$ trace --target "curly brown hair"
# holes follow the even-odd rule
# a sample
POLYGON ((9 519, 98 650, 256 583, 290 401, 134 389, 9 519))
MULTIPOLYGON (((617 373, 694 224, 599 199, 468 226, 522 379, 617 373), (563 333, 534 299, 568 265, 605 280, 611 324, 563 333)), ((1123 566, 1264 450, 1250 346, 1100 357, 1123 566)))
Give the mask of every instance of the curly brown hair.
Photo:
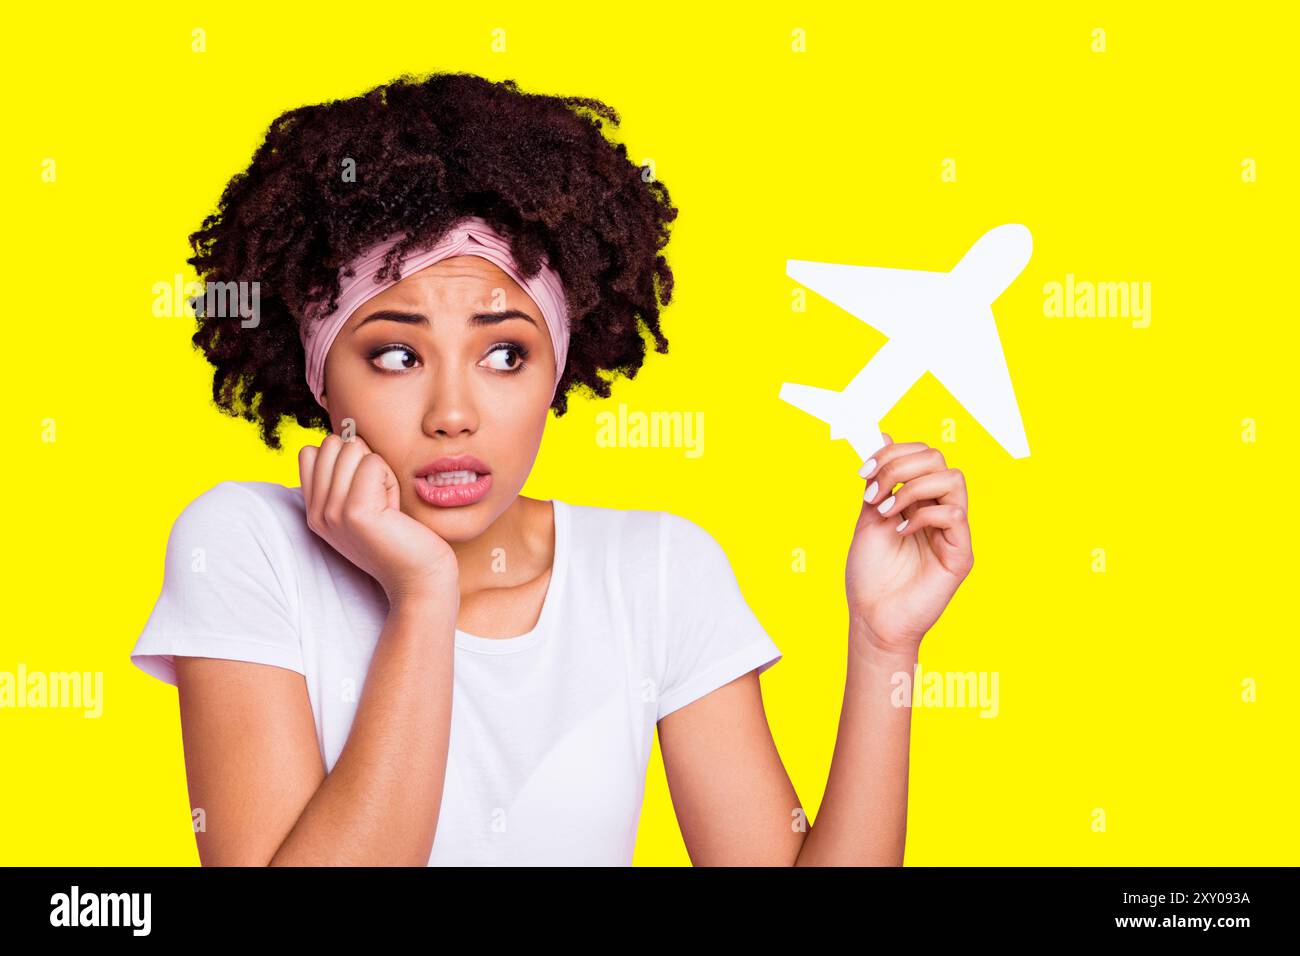
POLYGON ((572 328, 567 364, 552 404, 557 416, 566 413, 568 391, 576 385, 603 399, 612 388, 602 371, 634 378, 647 352, 642 326, 653 336, 656 352, 668 352, 658 313, 672 298, 673 275, 662 253, 677 214, 665 185, 628 159, 626 147, 601 133, 603 122, 618 126, 618 112, 595 98, 524 93, 512 79, 499 82, 460 72, 401 77, 358 96, 289 110, 273 120, 247 168, 228 181, 215 212, 188 238, 196 254, 187 260, 206 283, 259 282, 258 324, 244 328, 239 316, 205 315, 201 297, 191 300, 200 324, 192 339, 214 367, 213 400, 225 413, 260 424, 262 441, 278 451, 281 418, 291 416, 301 427, 330 429, 329 418, 308 388, 299 327, 310 301, 327 294, 331 311, 337 305, 340 267, 368 246, 401 231, 406 235, 389 256, 381 275, 401 276, 400 263, 410 249, 439 239, 458 218, 478 214, 508 239, 523 276, 535 275, 543 251, 563 281, 572 328))

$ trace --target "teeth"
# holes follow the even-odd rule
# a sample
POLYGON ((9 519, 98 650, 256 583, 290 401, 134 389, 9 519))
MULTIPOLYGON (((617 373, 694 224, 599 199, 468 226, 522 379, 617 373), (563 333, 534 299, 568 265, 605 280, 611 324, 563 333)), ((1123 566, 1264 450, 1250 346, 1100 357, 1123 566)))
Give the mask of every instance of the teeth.
POLYGON ((425 480, 435 486, 441 486, 458 485, 472 483, 478 480, 478 473, 467 470, 459 470, 457 471, 440 472, 424 476, 425 480))

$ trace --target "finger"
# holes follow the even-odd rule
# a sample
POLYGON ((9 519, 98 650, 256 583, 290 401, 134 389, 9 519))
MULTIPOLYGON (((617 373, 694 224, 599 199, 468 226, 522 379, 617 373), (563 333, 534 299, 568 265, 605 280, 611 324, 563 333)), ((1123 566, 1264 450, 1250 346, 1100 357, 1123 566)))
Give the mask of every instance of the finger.
POLYGON ((902 486, 877 507, 883 515, 900 513, 911 504, 930 500, 935 504, 953 505, 964 510, 968 509, 964 479, 960 471, 952 468, 937 472, 927 473, 903 482, 902 486))
POLYGON ((948 549, 950 556, 963 555, 969 557, 971 550, 969 527, 964 509, 951 505, 936 505, 917 510, 911 518, 899 523, 896 528, 902 536, 913 535, 925 528, 934 528, 940 533, 932 537, 932 541, 939 546, 948 549))
POLYGON ((334 463, 345 444, 339 435, 331 433, 322 441, 313 476, 313 494, 311 515, 318 521, 322 520, 325 503, 327 502, 332 481, 334 463))
POLYGON ((302 447, 299 452, 300 484, 307 511, 311 510, 312 475, 319 450, 317 446, 308 444, 302 447))
POLYGON ((931 506, 939 503, 932 499, 922 499, 905 506, 901 512, 897 508, 891 509, 891 515, 905 519, 910 519, 915 512, 921 508, 931 506))
POLYGON ((927 507, 942 503, 955 505, 966 510, 969 519, 969 503, 964 474, 957 469, 949 469, 958 475, 962 486, 961 494, 949 500, 941 501, 931 498, 918 498, 906 505, 904 510, 899 512, 897 508, 893 509, 900 517, 908 518, 920 508, 927 507))
POLYGON ((345 442, 334 463, 333 473, 329 492, 323 508, 323 514, 327 522, 338 525, 344 515, 344 507, 354 475, 360 462, 369 452, 358 437, 345 442))
POLYGON ((374 509, 377 502, 389 508, 399 509, 400 490, 397 485, 395 477, 383 458, 376 453, 368 452, 359 461, 346 499, 345 510, 350 512, 359 509, 374 509))
POLYGON ((859 470, 859 475, 865 479, 869 479, 878 475, 879 470, 890 461, 900 456, 918 452, 930 447, 920 442, 895 443, 890 440, 863 463, 859 470))
POLYGON ((928 446, 921 445, 919 450, 892 459, 882 464, 873 477, 873 483, 868 486, 866 500, 875 503, 889 497, 897 484, 916 478, 928 473, 945 470, 947 466, 941 452, 928 446))

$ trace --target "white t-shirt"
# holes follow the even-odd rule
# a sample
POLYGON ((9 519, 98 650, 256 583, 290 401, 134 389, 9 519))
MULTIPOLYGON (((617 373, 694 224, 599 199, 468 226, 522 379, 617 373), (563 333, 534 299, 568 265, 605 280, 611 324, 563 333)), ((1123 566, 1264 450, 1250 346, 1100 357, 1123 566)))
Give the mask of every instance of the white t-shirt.
MULTIPOLYGON (((723 549, 703 527, 669 512, 601 508, 554 500, 555 561, 539 621, 527 634, 496 640, 456 630, 452 714, 443 797, 429 865, 631 865, 654 727, 662 717, 757 667, 761 674, 782 656, 747 604, 723 549)), ((292 669, 305 676, 324 766, 332 771, 347 739, 389 603, 381 586, 308 528, 301 488, 260 481, 221 481, 184 508, 169 533, 162 591, 130 656, 134 665, 175 685, 174 655, 244 660, 292 669)))

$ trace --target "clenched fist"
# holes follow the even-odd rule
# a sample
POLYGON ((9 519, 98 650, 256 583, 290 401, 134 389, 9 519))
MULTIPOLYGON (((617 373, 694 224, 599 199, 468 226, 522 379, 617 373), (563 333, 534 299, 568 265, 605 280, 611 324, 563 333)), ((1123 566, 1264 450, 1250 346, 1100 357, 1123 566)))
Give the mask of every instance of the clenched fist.
POLYGON ((396 474, 382 457, 371 450, 359 435, 346 442, 336 434, 329 434, 319 446, 306 445, 299 452, 301 482, 309 527, 341 554, 380 583, 392 605, 405 598, 442 597, 459 601, 458 566, 454 551, 439 535, 400 509, 400 487, 396 474))

